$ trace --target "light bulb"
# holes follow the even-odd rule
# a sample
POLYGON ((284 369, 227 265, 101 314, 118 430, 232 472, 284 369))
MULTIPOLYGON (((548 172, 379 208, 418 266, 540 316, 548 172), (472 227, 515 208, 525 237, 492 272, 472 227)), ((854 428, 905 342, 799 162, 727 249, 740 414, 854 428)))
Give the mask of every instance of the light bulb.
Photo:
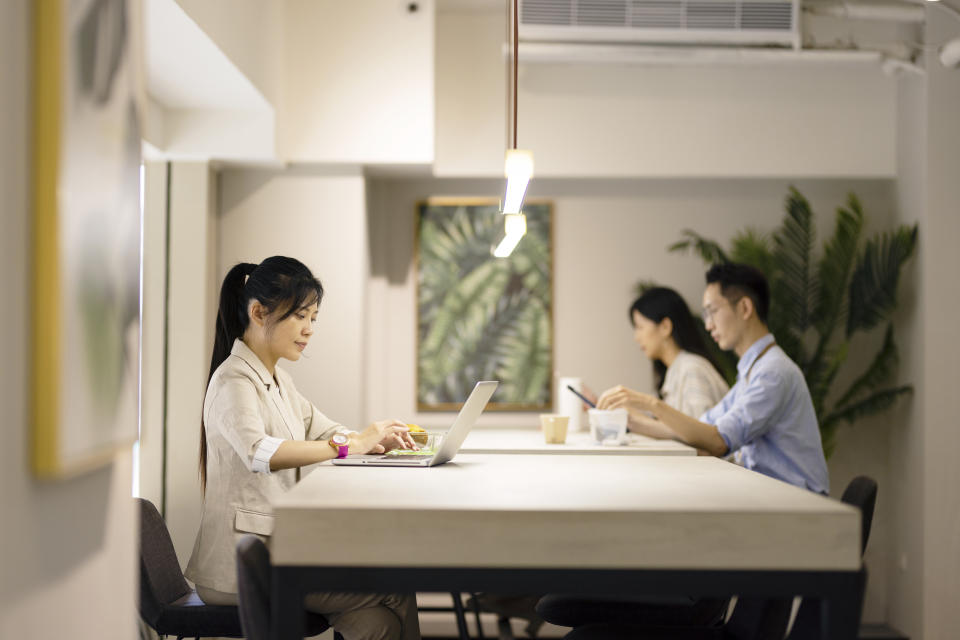
POLYGON ((529 182, 533 175, 533 155, 531 151, 525 150, 511 149, 506 151, 505 162, 505 176, 507 180, 502 213, 507 214, 518 214, 521 210, 526 189, 529 182))
POLYGON ((524 214, 506 214, 504 223, 505 235, 493 252, 494 257, 504 258, 510 255, 526 232, 526 219, 524 214))

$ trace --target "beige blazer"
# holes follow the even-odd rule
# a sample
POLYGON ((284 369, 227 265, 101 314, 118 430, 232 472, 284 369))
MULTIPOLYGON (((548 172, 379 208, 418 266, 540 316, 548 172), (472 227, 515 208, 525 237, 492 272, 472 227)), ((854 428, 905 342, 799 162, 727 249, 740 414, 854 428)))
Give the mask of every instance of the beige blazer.
POLYGON ((289 469, 269 472, 269 457, 282 440, 329 439, 335 432, 347 432, 346 428, 323 415, 316 407, 297 392, 289 375, 277 367, 275 380, 255 354, 240 340, 236 340, 228 357, 216 370, 207 389, 203 410, 207 448, 207 482, 200 527, 185 575, 197 584, 219 591, 237 593, 235 546, 240 536, 251 533, 266 539, 273 533, 273 518, 270 505, 272 499, 292 487, 299 480, 299 469, 289 469))

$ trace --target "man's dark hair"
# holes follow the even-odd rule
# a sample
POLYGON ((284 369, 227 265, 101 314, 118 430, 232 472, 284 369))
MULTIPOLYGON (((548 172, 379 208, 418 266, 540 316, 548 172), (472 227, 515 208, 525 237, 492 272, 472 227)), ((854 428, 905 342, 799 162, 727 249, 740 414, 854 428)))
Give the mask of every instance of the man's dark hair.
POLYGON ((732 305, 745 295, 752 301, 758 317, 766 325, 770 298, 769 288, 767 280, 761 271, 749 265, 737 263, 716 263, 706 273, 706 284, 718 283, 722 294, 732 305))

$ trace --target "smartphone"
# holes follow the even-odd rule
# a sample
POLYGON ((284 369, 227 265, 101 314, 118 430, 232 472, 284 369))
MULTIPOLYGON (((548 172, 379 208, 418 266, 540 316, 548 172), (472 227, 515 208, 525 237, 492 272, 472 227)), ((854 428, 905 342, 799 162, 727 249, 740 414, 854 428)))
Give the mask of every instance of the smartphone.
POLYGON ((570 385, 567 385, 567 389, 569 390, 582 400, 583 402, 592 408, 596 408, 596 404, 587 398, 570 385))

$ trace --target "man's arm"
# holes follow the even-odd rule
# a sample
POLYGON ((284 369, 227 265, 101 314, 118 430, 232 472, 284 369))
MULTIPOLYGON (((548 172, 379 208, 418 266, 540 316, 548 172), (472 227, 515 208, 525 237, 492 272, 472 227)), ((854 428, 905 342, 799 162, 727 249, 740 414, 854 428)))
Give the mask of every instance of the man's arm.
POLYGON ((617 386, 603 393, 598 402, 598 408, 602 409, 627 408, 629 415, 639 411, 646 411, 651 413, 663 424, 659 427, 665 427, 672 431, 681 441, 716 456, 726 455, 728 448, 726 442, 715 426, 702 422, 675 409, 656 397, 621 386, 617 386))
POLYGON ((705 451, 714 456, 720 457, 728 454, 728 447, 725 441, 715 426, 702 422, 671 407, 662 400, 651 397, 649 411, 679 436, 681 440, 692 446, 705 451))

